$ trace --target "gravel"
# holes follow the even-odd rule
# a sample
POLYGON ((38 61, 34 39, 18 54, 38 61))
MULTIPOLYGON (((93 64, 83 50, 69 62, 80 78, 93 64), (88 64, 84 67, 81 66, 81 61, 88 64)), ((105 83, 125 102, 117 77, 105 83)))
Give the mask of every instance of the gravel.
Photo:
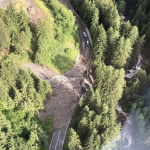
POLYGON ((82 76, 87 67, 88 63, 83 63, 83 59, 82 55, 79 54, 74 67, 68 71, 63 75, 58 75, 60 74, 55 73, 48 68, 43 66, 36 65, 32 63, 25 63, 24 66, 26 69, 29 68, 42 79, 44 79, 48 81, 51 85, 53 90, 53 93, 50 100, 48 100, 45 104, 45 108, 43 112, 38 113, 41 119, 44 120, 48 117, 48 116, 53 115, 53 124, 55 128, 60 128, 62 123, 69 119, 73 116, 74 109, 78 100, 81 95, 81 92, 82 86, 80 83, 84 80, 82 76))

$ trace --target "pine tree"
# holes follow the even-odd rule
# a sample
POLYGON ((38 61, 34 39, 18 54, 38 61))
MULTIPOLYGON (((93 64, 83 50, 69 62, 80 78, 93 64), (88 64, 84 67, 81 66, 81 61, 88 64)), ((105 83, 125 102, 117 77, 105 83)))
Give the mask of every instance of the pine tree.
POLYGON ((111 63, 112 58, 113 60, 113 54, 116 49, 116 47, 118 40, 120 36, 119 32, 115 30, 115 32, 111 26, 107 32, 108 47, 108 49, 105 56, 105 63, 108 65, 112 64, 111 63))
POLYGON ((11 41, 9 33, 7 29, 7 27, 1 18, 0 19, 0 51, 2 51, 6 48, 7 49, 9 49, 10 43, 10 39, 11 41))
POLYGON ((90 28, 92 20, 92 18, 94 15, 96 10, 94 9, 96 9, 95 4, 93 1, 85 0, 84 1, 81 7, 82 9, 81 10, 81 14, 83 17, 83 19, 87 26, 90 28))
POLYGON ((17 13, 12 2, 10 2, 8 6, 7 5, 6 16, 5 21, 9 31, 11 35, 17 33, 19 31, 18 22, 18 18, 17 13))
POLYGON ((132 29, 129 33, 129 38, 131 42, 132 47, 133 46, 138 38, 139 36, 138 28, 135 26, 134 25, 132 29))
POLYGON ((9 136, 11 136, 11 131, 12 133, 11 128, 11 124, 10 123, 7 119, 5 115, 0 111, 0 148, 1 150, 5 150, 7 145, 9 144, 9 136))
POLYGON ((99 150, 100 140, 100 138, 98 134, 97 133, 96 129, 92 129, 89 133, 85 142, 85 150, 99 150))
POLYGON ((100 95, 103 99, 102 100, 102 104, 104 100, 105 101, 107 105, 111 99, 111 101, 114 100, 114 104, 116 104, 116 103, 121 97, 124 85, 125 85, 124 76, 124 69, 116 70, 111 66, 105 66, 104 64, 100 64, 99 68, 98 66, 95 73, 96 77, 95 83, 94 85, 94 89, 100 93, 100 95))
POLYGON ((89 107, 86 105, 83 109, 81 113, 82 115, 79 123, 78 124, 77 132, 79 136, 80 134, 80 136, 84 134, 88 131, 88 118, 87 117, 89 113, 89 107))
POLYGON ((105 53, 107 53, 107 37, 106 32, 102 24, 97 28, 97 30, 95 36, 94 35, 95 41, 93 41, 93 56, 96 64, 98 64, 104 60, 105 53))
POLYGON ((129 34, 132 28, 131 23, 130 25, 130 21, 126 21, 128 22, 123 26, 122 36, 126 37, 124 38, 129 38, 129 34))
POLYGON ((18 18, 17 16, 18 20, 18 24, 19 23, 18 27, 19 31, 25 31, 25 30, 28 26, 29 22, 29 18, 21 6, 21 9, 19 13, 18 14, 18 18))
POLYGON ((104 23, 108 28, 113 27, 114 30, 119 30, 120 28, 120 17, 118 12, 116 6, 112 5, 110 5, 108 10, 104 19, 104 23))
POLYGON ((5 15, 5 11, 1 8, 0 9, 0 18, 4 19, 5 15))
POLYGON ((82 150, 81 142, 80 141, 79 137, 75 131, 73 131, 75 130, 71 128, 69 132, 69 134, 67 146, 69 150, 82 150))
POLYGON ((118 12, 122 14, 124 14, 126 2, 124 0, 120 0, 119 3, 117 3, 118 12))
POLYGON ((99 11, 96 7, 94 14, 92 18, 92 20, 90 28, 90 32, 93 39, 94 41, 95 38, 96 30, 99 24, 99 11))

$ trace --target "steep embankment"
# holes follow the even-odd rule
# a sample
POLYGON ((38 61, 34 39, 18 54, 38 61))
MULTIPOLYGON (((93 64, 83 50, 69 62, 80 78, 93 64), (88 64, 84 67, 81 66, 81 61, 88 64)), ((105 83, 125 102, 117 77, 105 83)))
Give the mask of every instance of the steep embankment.
POLYGON ((30 63, 26 63, 24 67, 32 69, 33 72, 37 74, 40 78, 45 79, 51 84, 53 91, 53 93, 50 100, 45 103, 45 111, 39 114, 42 120, 46 119, 49 115, 53 114, 53 119, 55 128, 61 128, 61 124, 66 122, 72 117, 75 106, 78 100, 81 95, 82 84, 84 79, 83 78, 83 74, 86 69, 87 69, 88 65, 87 63, 84 63, 81 55, 79 55, 79 57, 76 62, 76 64, 71 70, 67 71, 64 75, 60 75, 53 72, 47 68, 36 65, 30 63))
MULTIPOLYGON (((48 80, 48 81, 51 85, 53 89, 53 94, 50 100, 45 103, 45 110, 43 113, 39 113, 39 114, 43 120, 47 118, 49 115, 53 114, 54 121, 54 125, 57 129, 58 128, 62 125, 60 124, 64 122, 67 120, 72 117, 74 108, 76 104, 77 101, 81 95, 81 90, 83 86, 85 72, 88 68, 89 70, 89 65, 90 61, 87 61, 90 59, 91 49, 91 45, 87 46, 85 41, 90 39, 84 37, 82 33, 87 30, 82 20, 78 19, 77 18, 76 22, 80 36, 80 53, 77 58, 75 66, 64 74, 65 75, 59 75, 56 70, 56 72, 52 71, 47 67, 43 67, 30 63, 25 63, 25 68, 29 68, 41 78, 44 79, 48 80)), ((47 16, 51 21, 50 27, 51 26, 55 24, 54 20, 54 16, 53 16, 51 11, 47 8, 43 2, 38 0, 25 0, 21 1, 19 0, 15 0, 17 1, 13 1, 15 8, 19 11, 21 5, 23 8, 30 18, 30 19, 33 24, 37 24, 39 18, 43 20, 43 22, 47 16)), ((8 1, 0 0, 0 6, 4 9, 6 9, 9 2, 9 0, 8 1)), ((70 44, 66 44, 69 48, 74 47, 74 43, 72 43, 72 38, 71 41, 65 41, 65 43, 69 43, 70 44)), ((54 42, 54 44, 57 43, 57 45, 61 45, 63 50, 64 46, 60 43, 62 42, 54 42)), ((67 59, 64 59, 64 64, 68 64, 67 59)), ((64 10, 62 6, 61 5, 59 9, 64 10)), ((54 66, 49 67, 55 70, 54 66)), ((71 9, 68 4, 70 4, 67 2, 68 7, 71 9)), ((67 48, 66 46, 65 49, 67 48)))
MULTIPOLYGON (((41 9, 44 5, 45 4, 41 1, 33 0, 12 0, 13 4, 14 2, 15 7, 19 12, 20 8, 21 7, 22 7, 24 11, 28 14, 30 18, 32 23, 35 24, 37 24, 37 22, 39 18, 43 20, 45 20, 45 19, 47 15, 52 18, 50 19, 54 18, 52 17, 50 12, 47 8, 44 13, 42 10, 43 9, 41 9), (42 7, 40 8, 38 6, 42 7)), ((8 5, 10 0, 0 0, 0 7, 5 10, 7 9, 7 5, 8 5)))
POLYGON ((48 80, 48 81, 51 85, 53 90, 53 94, 50 100, 45 103, 45 111, 42 113, 38 113, 41 117, 41 119, 46 119, 49 115, 53 114, 54 124, 55 128, 60 128, 62 123, 66 122, 72 117, 73 113, 76 103, 81 95, 82 91, 81 90, 83 86, 84 78, 83 74, 89 67, 89 61, 91 53, 91 46, 86 46, 86 40, 88 40, 88 38, 83 37, 82 32, 86 30, 86 28, 84 24, 81 20, 77 19, 76 22, 78 26, 78 30, 80 34, 80 55, 79 53, 77 58, 75 66, 64 74, 65 75, 60 75, 52 71, 46 67, 43 67, 35 65, 30 63, 26 63, 24 67, 29 68, 41 78, 44 79, 48 80))
POLYGON ((85 71, 89 68, 90 57, 91 53, 91 46, 86 46, 86 40, 88 40, 88 38, 83 37, 82 33, 86 28, 82 21, 79 19, 77 19, 76 22, 78 26, 78 30, 80 34, 80 53, 77 57, 75 66, 64 74, 65 75, 59 75, 51 71, 47 68, 45 68, 31 64, 25 64, 26 67, 31 69, 39 76, 44 79, 47 79, 51 85, 53 90, 53 94, 50 100, 45 103, 45 111, 47 112, 40 113, 41 118, 45 119, 45 118, 51 114, 53 114, 54 124, 55 128, 60 128, 62 123, 64 123, 70 119, 72 117, 75 105, 81 95, 81 90, 83 85, 84 79, 83 75, 85 71))
MULTIPOLYGON (((42 113, 41 110, 38 114, 44 121, 48 116, 53 115, 53 119, 55 128, 61 128, 61 124, 64 123, 65 124, 72 117, 75 105, 82 93, 81 89, 84 87, 84 93, 86 88, 90 88, 89 83, 84 78, 87 74, 86 70, 89 69, 91 49, 91 43, 88 47, 85 42, 90 39, 83 36, 83 31, 86 31, 86 27, 82 21, 78 19, 77 23, 80 36, 80 52, 76 58, 77 54, 78 40, 77 32, 75 32, 77 28, 75 24, 74 25, 75 19, 71 11, 70 11, 60 3, 55 2, 50 4, 51 7, 53 7, 53 16, 51 13, 46 7, 42 1, 36 0, 29 0, 19 1, 19 0, 14 3, 16 9, 22 6, 28 16, 29 16, 33 26, 28 22, 27 22, 30 39, 27 44, 28 44, 28 48, 24 48, 25 41, 28 37, 24 37, 25 40, 20 41, 21 39, 19 35, 26 34, 26 29, 23 33, 20 28, 14 28, 14 32, 15 38, 20 42, 13 43, 13 51, 10 51, 10 55, 14 52, 21 57, 22 60, 25 61, 23 57, 27 54, 30 48, 31 53, 35 52, 30 59, 31 62, 35 62, 42 65, 41 66, 30 63, 25 63, 24 68, 29 68, 41 78, 46 80, 52 85, 53 93, 51 99, 45 103, 45 109, 42 113), (44 21, 39 21, 37 27, 35 25, 40 17, 44 21), (35 50, 33 51, 32 45, 34 40, 35 46, 35 50), (59 72, 65 72, 65 74, 61 76, 59 72), (50 18, 49 20, 45 19, 46 17, 50 18), (42 67, 47 66, 49 67, 42 67)), ((20 17, 20 9, 18 9, 16 13, 15 8, 13 14, 16 17, 14 22, 12 22, 15 27, 19 27, 20 17)), ((12 15, 8 15, 7 10, 7 14, 12 21, 12 15)), ((7 25, 11 28, 9 21, 7 25)), ((14 39, 14 36, 11 35, 11 38, 14 39)), ((28 54, 26 60, 29 57, 28 54)), ((25 14, 26 19, 28 19, 25 14)), ((13 5, 10 6, 13 8, 13 5)), ((12 47, 9 48, 12 50, 12 47)), ((14 40, 10 41, 13 42, 14 40)), ((21 13, 24 14, 24 12, 21 13)))

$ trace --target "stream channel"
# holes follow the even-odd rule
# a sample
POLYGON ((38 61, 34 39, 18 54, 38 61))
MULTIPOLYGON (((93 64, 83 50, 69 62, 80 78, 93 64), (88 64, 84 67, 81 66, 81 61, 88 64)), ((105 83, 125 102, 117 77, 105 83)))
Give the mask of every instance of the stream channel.
MULTIPOLYGON (((134 144, 133 136, 132 135, 130 131, 131 129, 132 123, 132 119, 131 115, 127 114, 122 110, 121 106, 118 105, 116 108, 117 118, 121 124, 122 125, 121 136, 122 141, 123 141, 121 145, 119 147, 121 148, 118 150, 136 150, 131 148, 132 144, 134 144)), ((139 54, 137 63, 132 69, 128 70, 126 75, 125 78, 127 82, 131 82, 129 81, 133 79, 131 78, 140 70, 141 66, 141 64, 142 56, 139 54)))

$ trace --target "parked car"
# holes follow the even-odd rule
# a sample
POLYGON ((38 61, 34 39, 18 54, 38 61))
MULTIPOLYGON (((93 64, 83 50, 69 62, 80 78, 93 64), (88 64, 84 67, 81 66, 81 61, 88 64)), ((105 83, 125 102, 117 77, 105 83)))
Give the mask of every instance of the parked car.
POLYGON ((84 37, 88 37, 87 36, 86 32, 83 32, 84 37))
POLYGON ((87 47, 89 45, 89 41, 87 41, 87 47))

